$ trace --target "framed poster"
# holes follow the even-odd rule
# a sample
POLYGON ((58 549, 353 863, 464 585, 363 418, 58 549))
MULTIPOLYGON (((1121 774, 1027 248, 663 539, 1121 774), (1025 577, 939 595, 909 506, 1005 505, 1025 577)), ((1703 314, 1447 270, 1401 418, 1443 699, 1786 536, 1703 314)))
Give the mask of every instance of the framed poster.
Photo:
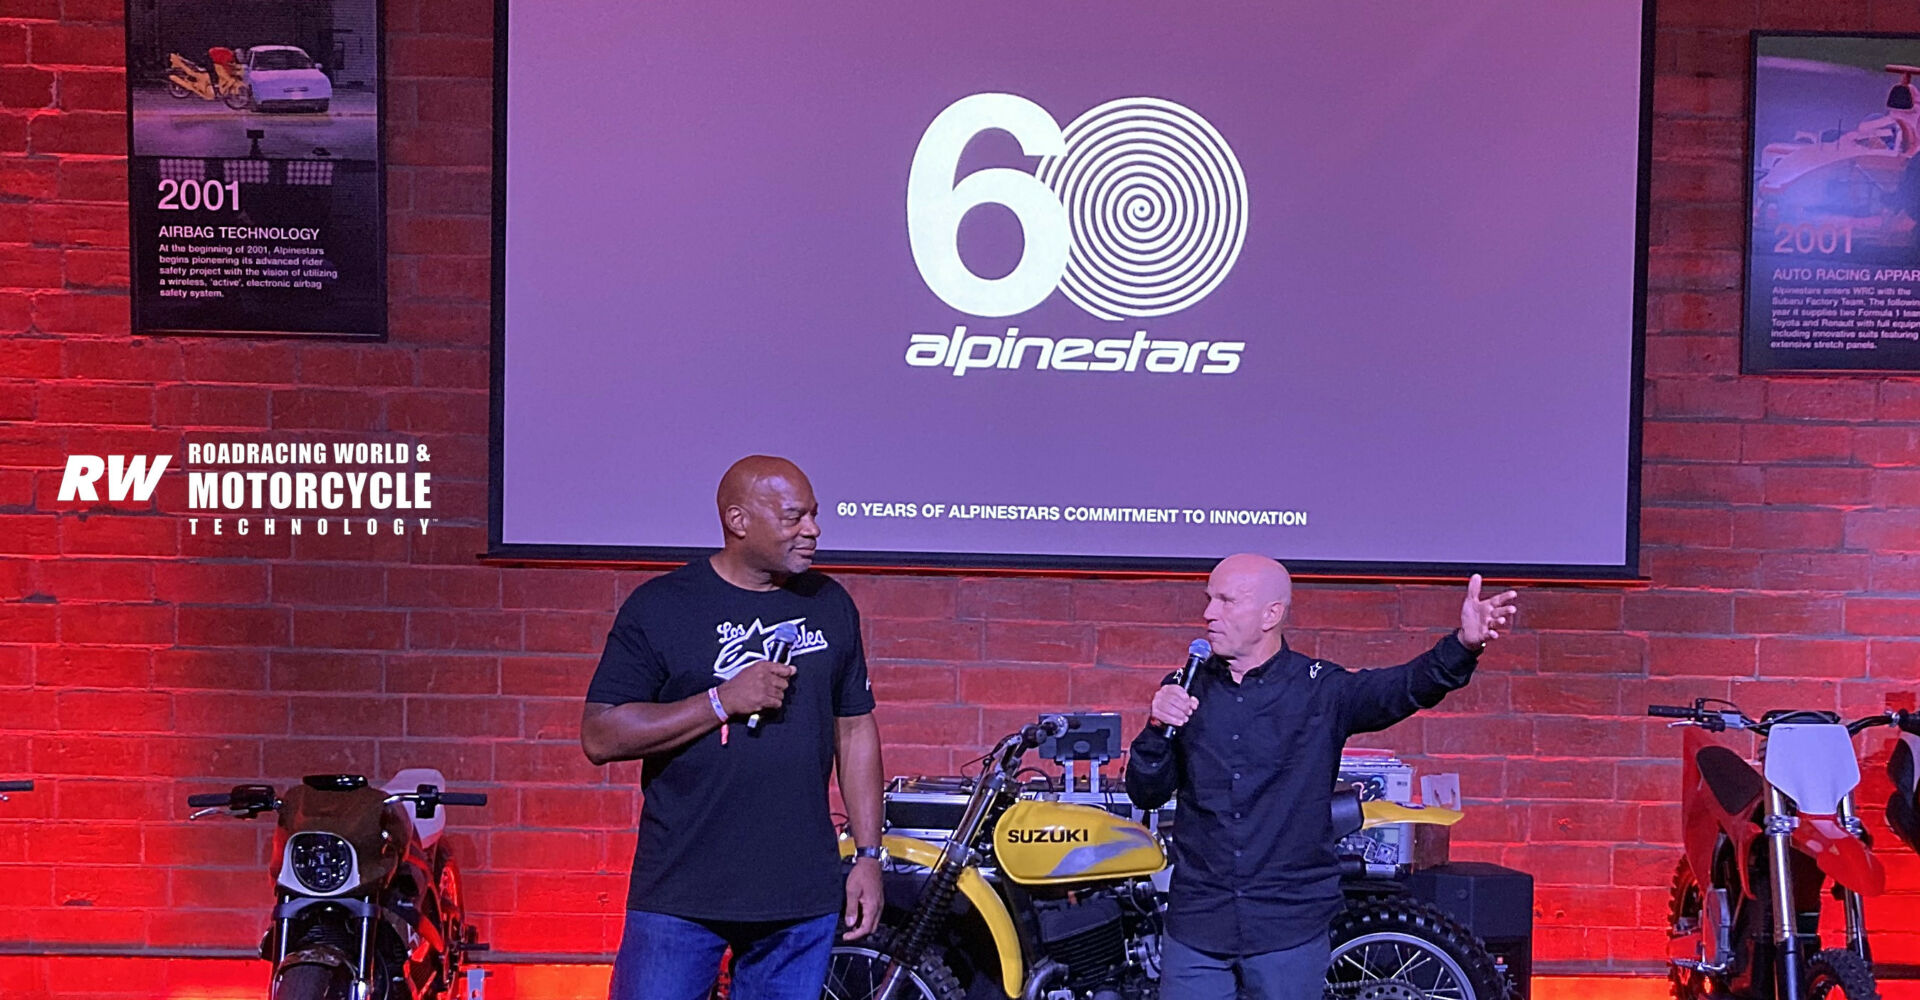
POLYGON ((1742 370, 1747 373, 1874 373, 1920 371, 1920 154, 1920 36, 1757 33, 1753 37, 1749 206, 1742 370))
POLYGON ((130 213, 133 333, 138 334, 275 334, 381 339, 386 337, 386 253, 382 158, 382 24, 380 0, 296 0, 267 4, 245 0, 127 0, 130 213))

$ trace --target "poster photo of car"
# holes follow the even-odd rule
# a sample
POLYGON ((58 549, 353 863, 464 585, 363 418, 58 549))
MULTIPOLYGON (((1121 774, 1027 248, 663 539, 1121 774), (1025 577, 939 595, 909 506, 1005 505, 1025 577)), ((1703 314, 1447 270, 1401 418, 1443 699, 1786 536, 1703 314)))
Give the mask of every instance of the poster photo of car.
POLYGON ((1920 371, 1920 83, 1920 36, 1757 33, 1753 36, 1752 117, 1743 371, 1747 373, 1920 371))
POLYGON ((382 158, 382 27, 380 0, 128 0, 126 11, 130 121, 129 169, 134 333, 273 334, 384 339, 386 332, 385 229, 382 158))

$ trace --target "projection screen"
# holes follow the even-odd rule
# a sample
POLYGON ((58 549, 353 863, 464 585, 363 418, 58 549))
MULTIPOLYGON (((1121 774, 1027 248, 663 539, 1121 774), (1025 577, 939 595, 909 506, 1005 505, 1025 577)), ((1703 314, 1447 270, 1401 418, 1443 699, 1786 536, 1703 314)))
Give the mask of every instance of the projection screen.
POLYGON ((817 489, 823 563, 1107 570, 1193 570, 1235 550, 1265 551, 1302 570, 1392 575, 1488 569, 1550 577, 1622 577, 1636 572, 1639 381, 1646 214, 1649 12, 1641 0, 1167 4, 1054 2, 637 4, 600 0, 497 4, 492 555, 668 561, 719 545, 713 487, 733 460, 755 452, 792 457, 817 489))

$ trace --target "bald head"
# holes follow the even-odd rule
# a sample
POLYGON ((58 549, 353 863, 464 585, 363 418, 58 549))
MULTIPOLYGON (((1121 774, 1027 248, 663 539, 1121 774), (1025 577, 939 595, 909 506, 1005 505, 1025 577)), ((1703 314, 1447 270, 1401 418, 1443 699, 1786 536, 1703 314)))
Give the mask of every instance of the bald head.
POLYGON ((1217 654, 1241 671, 1258 666, 1281 648, 1281 630, 1291 603, 1291 578, 1282 564, 1267 556, 1245 552, 1224 558, 1210 574, 1207 587, 1208 603, 1205 614, 1209 639, 1217 654))
POLYGON ((820 532, 816 520, 818 505, 809 479, 792 461, 774 456, 752 455, 735 462, 723 475, 715 497, 724 535, 724 548, 719 566, 749 586, 776 582, 787 576, 804 572, 811 566, 820 532))
POLYGON ((1270 557, 1253 553, 1239 553, 1225 558, 1217 564, 1210 577, 1210 582, 1218 582, 1246 589, 1255 599, 1263 603, 1277 602, 1290 605, 1292 588, 1290 575, 1283 565, 1270 557))
POLYGON ((811 492, 810 482, 798 466, 788 459, 764 455, 751 455, 737 461, 724 473, 717 490, 717 506, 724 525, 728 508, 747 504, 771 491, 777 492, 782 482, 803 485, 811 492))

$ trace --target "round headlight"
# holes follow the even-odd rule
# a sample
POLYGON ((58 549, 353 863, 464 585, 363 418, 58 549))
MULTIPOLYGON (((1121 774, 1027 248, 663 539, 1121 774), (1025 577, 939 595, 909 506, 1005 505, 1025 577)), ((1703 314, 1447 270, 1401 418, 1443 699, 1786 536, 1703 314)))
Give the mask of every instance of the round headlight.
POLYGON ((333 892, 344 886, 351 875, 354 865, 353 850, 348 841, 332 833, 303 832, 294 835, 290 841, 290 863, 295 877, 300 884, 311 891, 319 893, 333 892))

